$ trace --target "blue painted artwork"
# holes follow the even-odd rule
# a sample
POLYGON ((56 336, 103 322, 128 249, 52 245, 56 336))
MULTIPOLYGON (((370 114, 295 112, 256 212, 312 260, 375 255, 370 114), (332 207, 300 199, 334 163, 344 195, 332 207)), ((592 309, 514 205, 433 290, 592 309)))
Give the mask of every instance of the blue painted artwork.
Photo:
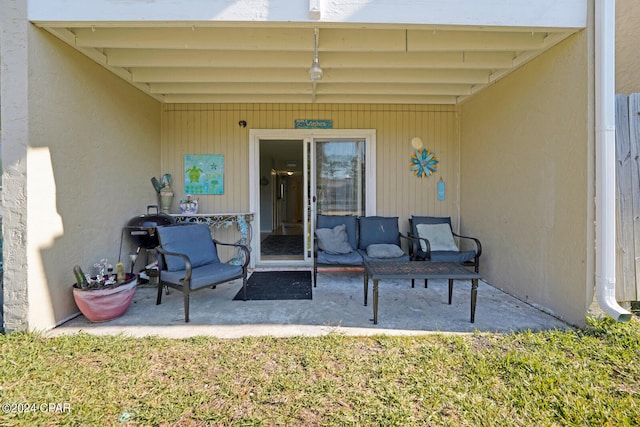
POLYGON ((184 164, 184 170, 185 194, 208 194, 219 195, 224 193, 224 155, 220 154, 211 154, 199 155, 194 154, 190 155, 185 155, 184 164))

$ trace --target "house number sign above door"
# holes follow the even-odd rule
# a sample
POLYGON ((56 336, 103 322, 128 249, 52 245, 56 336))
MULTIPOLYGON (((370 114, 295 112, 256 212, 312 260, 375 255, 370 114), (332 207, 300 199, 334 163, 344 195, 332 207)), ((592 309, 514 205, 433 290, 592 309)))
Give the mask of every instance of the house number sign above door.
POLYGON ((332 120, 316 119, 309 119, 311 120, 303 119, 296 119, 293 126, 297 129, 332 129, 332 120))

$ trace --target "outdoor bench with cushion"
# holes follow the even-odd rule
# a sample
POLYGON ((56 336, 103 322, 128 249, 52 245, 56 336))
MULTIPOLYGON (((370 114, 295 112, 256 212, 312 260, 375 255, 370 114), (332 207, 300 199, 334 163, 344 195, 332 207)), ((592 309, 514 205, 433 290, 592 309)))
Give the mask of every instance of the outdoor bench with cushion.
POLYGON ((317 276, 318 266, 362 266, 365 260, 378 261, 407 261, 411 258, 401 249, 401 238, 409 239, 399 232, 398 217, 369 216, 361 217, 350 215, 321 215, 317 215, 316 224, 314 254, 314 286, 317 286, 317 276))

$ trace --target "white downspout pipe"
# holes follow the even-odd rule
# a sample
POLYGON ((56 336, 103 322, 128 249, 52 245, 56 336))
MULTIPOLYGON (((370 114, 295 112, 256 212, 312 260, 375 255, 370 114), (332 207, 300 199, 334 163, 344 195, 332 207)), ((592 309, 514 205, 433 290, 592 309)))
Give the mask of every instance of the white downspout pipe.
POLYGON ((596 296, 598 303, 605 313, 620 322, 628 322, 633 315, 618 304, 615 291, 616 279, 616 212, 615 203, 616 199, 615 112, 615 0, 595 0, 595 84, 596 150, 596 296))

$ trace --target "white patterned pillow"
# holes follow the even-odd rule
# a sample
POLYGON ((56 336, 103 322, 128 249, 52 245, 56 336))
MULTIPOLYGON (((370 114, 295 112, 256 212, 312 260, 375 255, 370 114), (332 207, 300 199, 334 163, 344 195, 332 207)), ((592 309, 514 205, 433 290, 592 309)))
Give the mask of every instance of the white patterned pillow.
MULTIPOLYGON (((436 224, 418 224, 416 227, 418 233, 418 237, 425 238, 429 241, 431 251, 459 251, 453 238, 450 226, 446 223, 440 223, 436 224)), ((426 252, 426 245, 424 241, 420 241, 421 249, 426 252)))

